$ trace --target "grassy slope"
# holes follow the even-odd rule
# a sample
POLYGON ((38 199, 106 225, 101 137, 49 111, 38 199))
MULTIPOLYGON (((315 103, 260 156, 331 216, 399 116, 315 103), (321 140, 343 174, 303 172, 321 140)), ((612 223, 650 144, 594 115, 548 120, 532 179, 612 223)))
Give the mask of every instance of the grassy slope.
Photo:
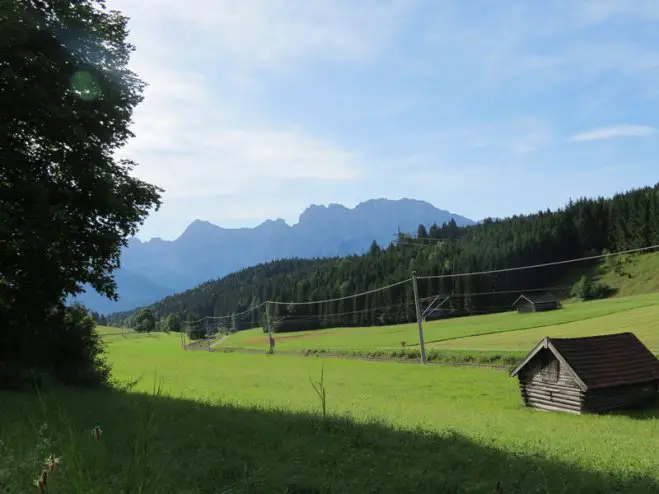
MULTIPOLYGON (((492 492, 496 481, 502 480, 505 492, 610 492, 646 492, 659 486, 659 459, 655 450, 659 435, 659 412, 655 410, 630 415, 574 416, 521 409, 516 381, 501 371, 428 367, 399 364, 289 357, 180 351, 176 334, 116 339, 108 346, 116 377, 125 382, 142 376, 134 392, 149 392, 155 378, 163 383, 163 396, 150 397, 137 393, 84 392, 63 390, 46 397, 44 412, 33 395, 0 392, 0 439, 21 458, 28 458, 37 440, 35 429, 46 417, 54 436, 54 451, 62 456, 62 470, 53 475, 51 492, 118 492, 143 486, 143 492, 220 492, 233 483, 236 488, 225 492, 329 492, 455 492, 492 492), (308 379, 318 377, 323 364, 330 414, 352 414, 354 421, 332 421, 326 429, 317 415, 319 403, 308 379), (92 440, 88 431, 97 422, 106 432, 100 445, 92 440)), ((34 468, 28 462, 15 462, 10 478, 22 483, 34 468)), ((20 493, 29 491, 21 484, 16 484, 20 493)))
POLYGON ((659 252, 646 254, 620 257, 618 263, 620 266, 618 273, 614 268, 613 258, 608 262, 602 263, 594 272, 595 276, 603 282, 617 290, 617 296, 626 296, 659 292, 659 252))
MULTIPOLYGON (((429 322, 424 325, 425 342, 429 347, 448 348, 522 350, 532 346, 543 336, 581 336, 631 330, 653 349, 659 352, 659 332, 655 321, 659 320, 659 293, 630 297, 622 297, 598 301, 567 304, 563 310, 532 314, 507 313, 460 318, 429 322), (494 333, 498 336, 473 336, 494 333), (497 344, 490 344, 488 337, 497 344)), ((276 348, 282 350, 326 349, 331 350, 379 350, 400 348, 400 341, 406 341, 408 346, 418 346, 418 331, 416 323, 397 326, 358 328, 347 328, 280 334, 276 335, 276 348)), ((231 336, 220 345, 225 347, 267 349, 267 336, 260 330, 247 330, 231 336)))
MULTIPOLYGON (((562 284, 568 284, 575 281, 586 271, 615 290, 616 296, 608 300, 592 302, 586 304, 566 302, 567 308, 561 311, 523 316, 513 313, 500 314, 431 322, 424 325, 425 342, 431 347, 495 350, 523 350, 534 344, 529 342, 545 336, 591 335, 619 330, 632 330, 647 344, 659 353, 659 338, 652 319, 653 312, 659 315, 659 308, 629 312, 630 320, 623 315, 586 322, 592 318, 606 316, 651 304, 659 304, 659 252, 608 259, 596 267, 586 270, 575 267, 572 276, 562 284), (468 339, 443 343, 439 343, 450 339, 507 331, 513 331, 538 328, 523 335, 515 335, 468 339)), ((284 334, 277 335, 277 348, 287 350, 385 350, 400 349, 402 340, 410 347, 418 346, 418 330, 416 324, 369 328, 344 328, 284 334)), ((267 348, 267 339, 260 330, 249 330, 232 336, 223 343, 226 347, 260 349, 267 348)))
POLYGON ((655 305, 626 310, 610 315, 559 325, 551 324, 538 328, 521 331, 500 333, 459 339, 437 343, 432 346, 438 348, 497 350, 497 351, 526 350, 530 349, 545 336, 558 337, 590 336, 595 335, 622 332, 633 332, 652 350, 659 353, 659 301, 655 305))

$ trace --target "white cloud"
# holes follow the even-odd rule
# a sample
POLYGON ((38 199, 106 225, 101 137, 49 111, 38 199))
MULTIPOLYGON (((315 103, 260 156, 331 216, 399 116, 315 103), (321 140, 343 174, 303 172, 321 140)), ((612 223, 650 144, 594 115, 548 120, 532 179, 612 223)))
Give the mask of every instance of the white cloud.
MULTIPOLYGON (((145 99, 135 110, 133 130, 136 136, 120 154, 139 162, 134 175, 165 188, 165 200, 188 199, 226 194, 247 194, 265 184, 269 187, 299 180, 316 180, 339 182, 354 180, 360 173, 359 156, 352 151, 298 129, 261 120, 257 114, 250 114, 250 94, 260 82, 252 76, 234 70, 238 61, 226 64, 226 73, 209 70, 208 64, 189 63, 194 53, 210 62, 218 45, 247 61, 273 62, 278 59, 319 53, 324 50, 362 55, 378 43, 360 29, 360 18, 378 7, 374 1, 361 9, 341 9, 332 2, 277 2, 250 0, 212 2, 205 0, 174 1, 166 0, 114 0, 109 3, 130 17, 131 42, 138 47, 131 62, 132 69, 149 84, 144 94, 145 99)), ((186 213, 190 220, 204 215, 191 205, 186 213)))
MULTIPOLYGON (((584 115, 583 108, 570 107, 569 123, 598 122, 617 100, 648 87, 656 91, 659 57, 654 45, 624 32, 601 28, 607 21, 657 19, 655 1, 563 0, 539 3, 515 0, 478 9, 458 0, 434 3, 413 0, 107 0, 110 7, 122 9, 130 18, 131 42, 138 47, 130 65, 150 84, 135 114, 135 138, 123 152, 140 163, 135 174, 166 189, 164 211, 152 219, 149 234, 169 236, 196 218, 232 225, 281 215, 290 220, 310 202, 353 202, 375 196, 420 195, 424 186, 429 200, 441 190, 441 206, 473 214, 482 204, 484 190, 497 190, 490 198, 518 202, 507 175, 563 148, 584 154, 588 149, 566 145, 553 126, 561 124, 564 101, 583 107, 585 97, 603 99, 595 114, 584 115), (627 91, 607 93, 600 80, 611 75, 616 79, 609 86, 622 82, 627 91), (397 40, 410 12, 415 16, 403 40, 397 40), (560 91, 552 94, 547 90, 560 85, 560 91)), ((635 135, 654 129, 629 125, 583 132, 570 139, 576 141, 635 135)))
POLYGON ((232 123, 232 114, 207 91, 169 79, 168 83, 193 89, 187 93, 179 92, 179 102, 171 101, 165 96, 169 90, 155 91, 149 95, 137 113, 134 130, 137 136, 122 152, 137 161, 136 175, 166 189, 166 199, 198 196, 236 193, 249 190, 259 183, 273 184, 302 179, 342 181, 355 179, 359 175, 360 165, 357 155, 324 141, 293 130, 279 130, 267 125, 232 123))
MULTIPOLYGON (((511 0, 497 8, 483 9, 476 18, 468 2, 452 3, 435 13, 424 38, 429 49, 408 62, 409 70, 439 77, 454 78, 462 83, 463 88, 475 90, 512 83, 527 91, 575 82, 581 82, 605 74, 618 73, 635 74, 659 70, 659 54, 654 43, 642 42, 643 38, 630 35, 629 29, 613 28, 606 23, 623 21, 652 22, 659 20, 659 3, 655 0, 556 0, 549 2, 530 2, 523 0, 511 0)), ((656 78, 648 78, 648 85, 656 86, 656 78)))
POLYGON ((171 48, 180 54, 207 56, 210 52, 232 58, 234 62, 247 66, 264 65, 272 66, 291 60, 310 57, 336 60, 361 59, 377 54, 395 29, 397 17, 408 8, 408 0, 362 0, 356 3, 349 0, 185 0, 113 0, 113 5, 124 11, 148 18, 145 22, 155 29, 167 23, 179 27, 176 41, 186 40, 196 44, 199 49, 191 51, 173 42, 171 48))
POLYGON ((539 118, 523 116, 505 119, 444 130, 434 141, 444 149, 456 152, 472 149, 485 149, 489 151, 497 150, 513 156, 523 156, 550 146, 554 140, 554 132, 550 125, 539 118))
POLYGON ((653 127, 637 125, 619 125, 599 128, 579 133, 569 137, 567 142, 573 142, 596 141, 605 140, 623 137, 645 137, 655 134, 659 131, 653 127))

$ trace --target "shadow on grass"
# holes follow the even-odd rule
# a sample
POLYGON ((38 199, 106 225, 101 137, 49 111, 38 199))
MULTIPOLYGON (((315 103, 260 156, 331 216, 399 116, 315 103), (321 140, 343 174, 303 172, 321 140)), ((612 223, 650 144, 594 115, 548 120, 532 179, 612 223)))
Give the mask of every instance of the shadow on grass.
MULTIPOLYGON (((64 389, 39 400, 32 394, 0 393, 0 402, 5 406, 0 418, 0 442, 20 453, 29 453, 32 444, 39 444, 36 431, 44 420, 48 423, 54 452, 62 457, 62 466, 50 476, 49 492, 121 493, 364 493, 420 493, 495 492, 495 487, 500 481, 503 493, 656 492, 659 485, 650 477, 617 478, 588 471, 571 464, 531 455, 524 451, 514 454, 480 444, 455 433, 434 433, 397 430, 379 423, 359 423, 347 418, 332 418, 325 422, 316 415, 203 403, 160 396, 119 392, 85 392, 64 389), (105 431, 99 442, 95 441, 90 432, 96 423, 105 431)), ((11 492, 30 492, 33 476, 26 464, 10 473, 4 482, 14 488, 11 492)), ((0 465, 0 489, 2 493, 3 470, 0 465)))
POLYGON ((607 413, 608 415, 617 416, 622 416, 637 420, 659 420, 659 395, 656 398, 650 401, 643 402, 637 405, 612 411, 607 413))

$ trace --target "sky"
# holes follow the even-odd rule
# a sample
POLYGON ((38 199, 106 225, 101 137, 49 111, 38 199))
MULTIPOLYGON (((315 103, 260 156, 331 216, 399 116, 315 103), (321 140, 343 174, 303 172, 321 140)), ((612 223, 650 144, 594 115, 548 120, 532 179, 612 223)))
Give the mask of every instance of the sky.
POLYGON ((274 0, 107 0, 107 5, 128 15, 129 40, 136 48, 129 66, 147 83, 143 102, 134 110, 133 139, 120 153, 140 163, 134 174, 165 189, 161 210, 149 216, 137 237, 174 239, 196 218, 226 227, 253 227, 268 219, 282 218, 293 225, 307 205, 337 203, 351 207, 370 198, 415 198, 476 220, 561 207, 571 198, 606 196, 659 181, 659 0, 640 0, 274 0))

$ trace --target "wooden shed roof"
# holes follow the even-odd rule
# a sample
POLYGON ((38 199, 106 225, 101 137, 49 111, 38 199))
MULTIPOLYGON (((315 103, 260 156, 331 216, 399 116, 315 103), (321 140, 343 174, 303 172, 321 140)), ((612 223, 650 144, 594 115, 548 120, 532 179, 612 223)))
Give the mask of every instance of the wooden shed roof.
POLYGON ((567 366, 583 390, 588 390, 641 383, 659 380, 659 359, 632 333, 623 333, 591 337, 573 338, 544 338, 510 374, 514 376, 531 361, 538 352, 544 348, 550 349, 563 364, 567 366))
POLYGON ((538 304, 556 302, 560 302, 560 299, 554 295, 548 292, 539 292, 535 293, 525 293, 521 295, 517 298, 513 304, 513 306, 517 305, 520 300, 524 299, 533 304, 538 304))

